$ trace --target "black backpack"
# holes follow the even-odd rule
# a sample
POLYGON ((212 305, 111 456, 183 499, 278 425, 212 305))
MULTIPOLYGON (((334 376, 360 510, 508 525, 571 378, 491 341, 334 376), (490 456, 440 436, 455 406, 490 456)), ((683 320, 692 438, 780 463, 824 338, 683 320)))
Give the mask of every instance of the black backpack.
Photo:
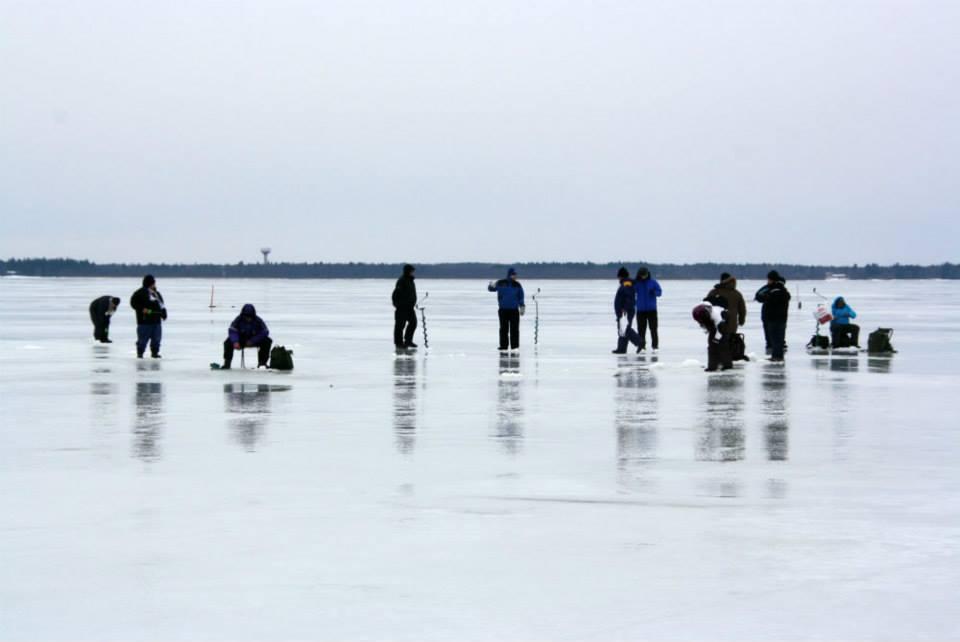
POLYGON ((749 361, 749 358, 746 354, 745 338, 743 334, 737 333, 731 337, 731 352, 733 361, 749 361))
POLYGON ((270 358, 270 368, 277 370, 292 370, 294 366, 292 357, 293 351, 285 348, 284 346, 276 346, 271 349, 270 358))
POLYGON ((813 335, 811 339, 807 345, 808 348, 816 349, 820 349, 827 350, 830 346, 830 341, 828 336, 822 335, 817 334, 813 335))
POLYGON ((868 353, 892 353, 896 352, 892 345, 891 341, 893 330, 888 328, 879 328, 868 335, 868 353))

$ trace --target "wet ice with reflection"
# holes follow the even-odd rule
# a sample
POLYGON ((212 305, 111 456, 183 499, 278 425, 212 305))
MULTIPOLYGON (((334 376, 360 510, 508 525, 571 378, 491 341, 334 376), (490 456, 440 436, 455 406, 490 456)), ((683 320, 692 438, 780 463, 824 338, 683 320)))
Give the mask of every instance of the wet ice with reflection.
MULTIPOLYGON (((914 637, 956 637, 951 600, 958 587, 960 476, 952 406, 960 328, 960 288, 952 284, 844 283, 863 320, 897 328, 895 358, 808 357, 801 348, 810 335, 809 318, 791 320, 786 366, 751 361, 731 373, 705 374, 691 362, 705 360, 703 338, 688 313, 710 284, 664 282, 660 355, 611 357, 610 282, 527 283, 542 290, 540 345, 534 352, 529 316, 518 355, 496 352, 496 310, 482 283, 420 280, 420 289, 430 290, 430 349, 399 359, 392 354, 388 281, 228 281, 216 284, 222 307, 208 310, 209 282, 165 280, 162 288, 171 310, 161 361, 134 359, 132 320, 122 315, 111 324, 112 345, 91 347, 85 309, 91 295, 136 287, 122 280, 0 280, 0 384, 4 388, 0 442, 0 493, 0 549, 3 632, 12 638, 174 638, 188 628, 196 638, 554 638, 914 637), (295 350, 296 370, 288 374, 251 371, 210 372, 237 304, 254 301, 278 341, 295 350)), ((746 330, 748 349, 762 348, 757 309, 751 306, 746 330)))

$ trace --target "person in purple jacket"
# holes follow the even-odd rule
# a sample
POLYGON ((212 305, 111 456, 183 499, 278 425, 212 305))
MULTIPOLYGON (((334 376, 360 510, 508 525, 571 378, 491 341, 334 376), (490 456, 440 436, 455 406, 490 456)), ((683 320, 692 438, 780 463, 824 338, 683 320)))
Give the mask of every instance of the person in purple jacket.
POLYGON ((228 331, 228 337, 224 343, 224 363, 221 369, 230 369, 234 351, 249 347, 258 347, 258 367, 267 367, 272 341, 269 336, 269 330, 266 324, 256 313, 255 307, 248 303, 242 307, 241 314, 234 319, 228 331))
POLYGON ((646 329, 649 324, 652 347, 652 351, 658 351, 659 345, 657 307, 657 300, 662 294, 661 286, 651 275, 648 267, 640 267, 634 285, 636 292, 636 306, 639 340, 638 353, 646 349, 646 329))

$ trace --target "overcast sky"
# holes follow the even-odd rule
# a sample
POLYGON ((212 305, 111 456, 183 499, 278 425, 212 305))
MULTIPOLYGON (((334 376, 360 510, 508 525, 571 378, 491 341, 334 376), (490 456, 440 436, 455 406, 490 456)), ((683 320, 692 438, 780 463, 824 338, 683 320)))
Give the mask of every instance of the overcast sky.
POLYGON ((650 261, 933 262, 960 261, 960 1, 620 2, 409 0, 169 2, 0 0, 0 256, 73 256, 100 261, 257 261, 261 244, 271 246, 277 261, 642 260, 650 261))

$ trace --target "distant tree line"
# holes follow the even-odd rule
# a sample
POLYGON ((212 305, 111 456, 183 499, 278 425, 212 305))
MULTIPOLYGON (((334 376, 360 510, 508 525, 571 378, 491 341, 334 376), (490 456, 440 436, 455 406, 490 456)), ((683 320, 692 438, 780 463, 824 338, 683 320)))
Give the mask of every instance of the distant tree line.
MULTIPOLYGON (((158 277, 219 278, 316 278, 339 279, 392 278, 400 275, 402 263, 313 263, 159 264, 95 263, 90 261, 64 258, 27 258, 0 260, 0 275, 59 277, 137 277, 150 273, 158 277)), ((936 265, 837 265, 737 264, 733 263, 655 264, 638 261, 604 263, 546 262, 513 264, 524 279, 597 279, 614 278, 619 267, 625 264, 633 273, 639 265, 647 265, 656 277, 662 279, 716 279, 721 272, 728 272, 742 279, 764 279, 770 269, 776 269, 789 280, 820 280, 831 274, 843 274, 852 279, 960 279, 960 265, 951 263, 936 265)), ((417 264, 419 278, 478 279, 501 278, 509 265, 497 263, 466 262, 417 264)))

